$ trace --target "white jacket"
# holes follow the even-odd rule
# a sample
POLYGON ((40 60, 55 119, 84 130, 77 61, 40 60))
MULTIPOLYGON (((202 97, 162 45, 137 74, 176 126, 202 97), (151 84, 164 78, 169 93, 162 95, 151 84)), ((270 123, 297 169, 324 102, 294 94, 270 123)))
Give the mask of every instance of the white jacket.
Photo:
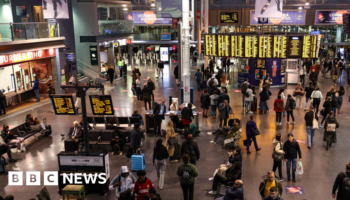
POLYGON ((246 92, 246 94, 249 94, 249 97, 245 97, 245 101, 253 101, 253 97, 256 95, 254 95, 252 90, 250 89, 252 88, 248 88, 246 92))
POLYGON ((319 90, 315 90, 315 92, 314 90, 310 97, 313 98, 317 98, 322 99, 323 98, 322 94, 319 90))
POLYGON ((137 179, 136 179, 134 175, 130 173, 128 167, 126 166, 122 166, 121 169, 120 175, 117 175, 112 181, 109 186, 109 190, 115 190, 116 192, 116 196, 119 197, 120 197, 120 193, 122 193, 126 192, 127 188, 131 190, 131 195, 133 195, 134 186, 137 179), (119 181, 123 184, 120 185, 120 192, 119 190, 119 186, 115 187, 112 186, 119 181), (123 173, 126 173, 129 172, 129 175, 125 178, 121 176, 119 176, 123 173))

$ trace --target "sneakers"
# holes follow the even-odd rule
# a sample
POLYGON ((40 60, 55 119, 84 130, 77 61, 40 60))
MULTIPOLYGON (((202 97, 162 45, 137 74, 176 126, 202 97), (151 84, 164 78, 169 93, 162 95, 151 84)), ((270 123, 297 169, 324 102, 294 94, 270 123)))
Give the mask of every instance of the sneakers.
POLYGON ((289 125, 289 122, 287 122, 287 125, 289 125))
POLYGON ((209 178, 209 182, 210 180, 211 182, 215 179, 213 178, 209 178))
POLYGON ((295 125, 295 122, 290 123, 293 125, 295 125))
POLYGON ((213 140, 211 140, 210 143, 215 144, 217 143, 213 140))
POLYGON ((207 132, 208 135, 212 135, 212 132, 207 132))
POLYGON ((218 193, 216 191, 212 191, 212 190, 207 193, 212 194, 213 194, 213 195, 218 193))
POLYGON ((259 148, 256 150, 257 152, 261 150, 261 148, 259 148))
POLYGON ((282 125, 281 121, 279 124, 280 125, 282 125))
POLYGON ((253 112, 251 111, 248 112, 249 114, 253 114, 253 112))
POLYGON ((280 182, 284 181, 283 177, 282 179, 281 177, 280 182))

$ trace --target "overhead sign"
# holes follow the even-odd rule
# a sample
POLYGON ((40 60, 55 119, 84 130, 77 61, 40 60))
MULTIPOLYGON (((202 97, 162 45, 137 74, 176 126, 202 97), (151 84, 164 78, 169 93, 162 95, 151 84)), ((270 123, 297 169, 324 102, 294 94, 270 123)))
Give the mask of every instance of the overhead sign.
POLYGON ((11 54, 0 55, 0 65, 4 65, 7 64, 20 62, 38 59, 56 56, 56 53, 54 49, 48 49, 46 50, 32 51, 19 53, 11 54))
POLYGON ((310 34, 314 34, 315 35, 320 34, 320 31, 311 31, 310 34))
POLYGON ((302 53, 302 37, 300 36, 290 36, 289 39, 289 50, 288 57, 291 58, 300 58, 302 53))
POLYGON ((76 115, 76 111, 74 105, 73 96, 71 95, 51 95, 50 98, 51 98, 53 103, 54 109, 56 115, 76 115))
POLYGON ((75 61, 75 53, 66 53, 66 61, 75 61))
MULTIPOLYGON (((283 11, 282 13, 282 17, 278 18, 268 18, 267 26, 268 25, 304 25, 305 23, 305 11, 300 12, 296 11, 283 11)), ((256 12, 255 11, 251 11, 251 20, 250 24, 252 25, 256 25, 260 24, 259 21, 259 17, 255 14, 256 12)))
POLYGON ((343 14, 350 13, 350 10, 336 10, 332 11, 328 10, 318 10, 316 11, 315 24, 318 25, 330 25, 343 24, 343 14))
POLYGON ((132 20, 134 25, 134 26, 161 25, 172 25, 172 18, 169 18, 157 17, 156 13, 153 11, 133 11, 135 12, 130 12, 125 14, 127 20, 132 20))
POLYGON ((182 0, 170 0, 172 1, 166 0, 157 0, 156 3, 156 11, 157 17, 174 18, 181 18, 182 16, 182 0))
POLYGON ((103 157, 101 156, 67 156, 59 155, 59 162, 60 166, 98 166, 102 167, 103 165, 103 157))
POLYGON ((256 17, 261 18, 280 18, 282 17, 282 13, 283 1, 281 0, 256 0, 255 3, 255 9, 256 17))
POLYGON ((97 46, 95 45, 93 45, 89 47, 90 49, 90 57, 91 65, 98 65, 98 57, 97 46))
POLYGON ((111 95, 90 95, 90 101, 93 114, 94 115, 114 115, 114 107, 113 107, 111 95))
POLYGON ((221 12, 220 15, 220 22, 223 23, 238 23, 238 12, 221 12))
POLYGON ((169 33, 162 33, 160 34, 161 40, 171 40, 171 34, 169 33))
POLYGON ((268 18, 258 18, 258 24, 268 24, 268 20, 269 22, 268 18))

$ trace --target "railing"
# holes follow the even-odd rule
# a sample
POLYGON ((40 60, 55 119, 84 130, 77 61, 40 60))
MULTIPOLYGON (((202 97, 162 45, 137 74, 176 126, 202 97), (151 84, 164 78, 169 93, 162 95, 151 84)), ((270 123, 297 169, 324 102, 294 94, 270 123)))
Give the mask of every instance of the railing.
POLYGON ((36 22, 32 23, 0 23, 0 42, 4 42, 22 40, 38 39, 43 38, 49 38, 60 37, 59 25, 58 23, 42 22, 36 22))
MULTIPOLYGON (((104 77, 105 75, 89 66, 85 64, 79 60, 77 58, 76 63, 77 61, 77 66, 84 70, 85 71, 91 71, 90 75, 92 73, 93 73, 97 75, 98 74, 100 76, 104 77)), ((94 75, 94 78, 98 77, 94 75)))
POLYGON ((99 29, 99 35, 122 34, 127 33, 133 33, 133 21, 127 20, 100 20, 98 21, 99 29))

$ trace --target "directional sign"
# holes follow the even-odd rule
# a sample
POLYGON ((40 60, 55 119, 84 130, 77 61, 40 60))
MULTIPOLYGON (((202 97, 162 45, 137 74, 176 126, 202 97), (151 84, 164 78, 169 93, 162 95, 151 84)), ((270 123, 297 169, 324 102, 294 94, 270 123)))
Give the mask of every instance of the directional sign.
POLYGON ((258 18, 258 24, 268 24, 268 18, 258 18))

